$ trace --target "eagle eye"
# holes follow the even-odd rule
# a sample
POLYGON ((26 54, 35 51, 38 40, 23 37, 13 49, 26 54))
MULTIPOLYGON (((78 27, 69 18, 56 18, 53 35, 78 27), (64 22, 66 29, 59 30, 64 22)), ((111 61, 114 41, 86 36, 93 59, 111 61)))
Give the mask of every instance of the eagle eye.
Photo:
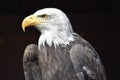
POLYGON ((49 17, 45 14, 41 15, 38 15, 38 17, 42 18, 46 18, 49 17))

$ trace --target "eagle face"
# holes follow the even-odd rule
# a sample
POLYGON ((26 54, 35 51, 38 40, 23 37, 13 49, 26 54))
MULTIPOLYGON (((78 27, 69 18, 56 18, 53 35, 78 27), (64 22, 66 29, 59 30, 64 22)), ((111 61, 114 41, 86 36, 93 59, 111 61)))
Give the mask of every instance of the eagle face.
POLYGON ((66 21, 69 21, 67 17, 61 10, 54 8, 44 8, 46 9, 42 9, 37 11, 33 14, 27 17, 23 20, 22 27, 24 31, 26 26, 27 27, 34 26, 41 31, 44 30, 51 30, 49 29, 54 30, 65 30, 60 28, 67 28, 66 24, 69 23, 66 21))
POLYGON ((74 40, 73 37, 73 32, 71 24, 65 13, 58 9, 54 8, 45 8, 37 11, 33 14, 25 18, 22 23, 22 28, 25 32, 25 27, 35 26, 41 33, 41 35, 39 39, 39 43, 38 44, 40 45, 45 43, 46 42, 49 46, 53 46, 51 45, 54 44, 54 46, 61 44, 65 45, 69 44, 69 42, 74 40))

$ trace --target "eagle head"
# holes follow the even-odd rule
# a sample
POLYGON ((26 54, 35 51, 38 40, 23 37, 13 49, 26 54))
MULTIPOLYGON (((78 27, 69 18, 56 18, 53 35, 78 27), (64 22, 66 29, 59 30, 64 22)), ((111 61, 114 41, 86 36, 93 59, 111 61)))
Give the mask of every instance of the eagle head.
POLYGON ((58 9, 54 8, 45 8, 37 11, 33 14, 25 18, 22 23, 22 28, 24 32, 26 27, 35 26, 41 33, 38 44, 39 48, 41 45, 45 45, 46 42, 49 46, 50 46, 54 45, 55 47, 59 45, 64 45, 62 46, 70 45, 68 44, 72 41, 74 41, 74 37, 73 35, 74 33, 70 22, 68 18, 65 13, 58 9))

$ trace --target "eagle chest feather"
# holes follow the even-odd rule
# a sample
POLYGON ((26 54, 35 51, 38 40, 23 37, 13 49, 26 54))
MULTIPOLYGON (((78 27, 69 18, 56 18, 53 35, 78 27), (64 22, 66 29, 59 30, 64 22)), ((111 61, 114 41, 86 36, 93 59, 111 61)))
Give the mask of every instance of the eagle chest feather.
POLYGON ((73 68, 69 53, 70 46, 64 47, 60 47, 60 46, 55 48, 54 46, 50 47, 46 45, 47 46, 42 46, 40 50, 39 56, 40 62, 39 62, 41 70, 42 70, 43 78, 46 78, 47 75, 47 79, 44 80, 50 79, 48 80, 54 80, 52 79, 58 80, 58 78, 62 79, 63 80, 63 79, 67 80, 71 80, 75 79, 76 80, 77 76, 76 78, 75 72, 73 68), (66 77, 67 76, 69 77, 66 77), (66 78, 68 79, 65 79, 66 78))

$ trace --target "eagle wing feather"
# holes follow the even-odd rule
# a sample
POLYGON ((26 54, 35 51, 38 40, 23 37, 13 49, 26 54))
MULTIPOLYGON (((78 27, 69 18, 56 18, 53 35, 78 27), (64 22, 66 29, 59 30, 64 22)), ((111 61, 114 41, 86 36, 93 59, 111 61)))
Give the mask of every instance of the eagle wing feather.
POLYGON ((80 38, 78 42, 80 43, 78 43, 73 45, 70 51, 70 57, 73 64, 74 68, 75 71, 77 76, 78 76, 79 80, 106 80, 105 76, 105 72, 102 64, 100 61, 100 59, 97 53, 94 49, 88 42, 81 38, 80 38))

